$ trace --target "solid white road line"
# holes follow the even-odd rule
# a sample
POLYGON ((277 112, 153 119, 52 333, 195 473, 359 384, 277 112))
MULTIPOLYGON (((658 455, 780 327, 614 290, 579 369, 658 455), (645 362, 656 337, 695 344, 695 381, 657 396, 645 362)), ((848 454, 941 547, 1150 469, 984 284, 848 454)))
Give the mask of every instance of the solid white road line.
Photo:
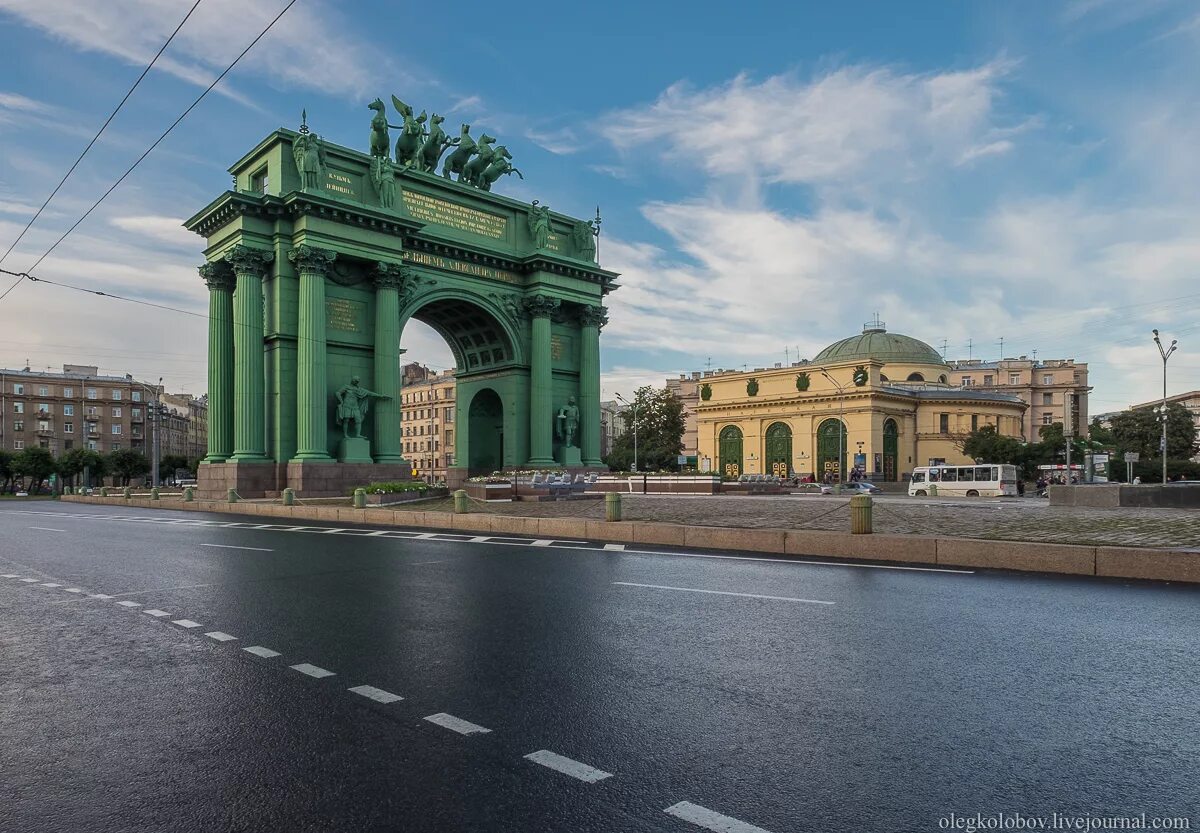
POLYGON ((300 664, 289 666, 294 670, 307 675, 318 679, 335 675, 335 673, 308 663, 300 663, 300 664))
POLYGON ((245 651, 264 658, 271 658, 280 656, 280 653, 261 646, 251 646, 243 649, 245 651))
POLYGON ((218 631, 204 633, 204 635, 219 642, 235 641, 238 638, 226 633, 218 631))
POLYGON ((226 548, 230 549, 254 551, 273 552, 274 550, 269 548, 265 548, 241 546, 204 543, 199 545, 201 546, 215 548, 226 548))
POLYGON ((32 526, 28 529, 43 531, 66 532, 64 529, 50 528, 32 526))
POLYGON ((541 750, 524 756, 528 760, 588 783, 593 783, 611 777, 612 773, 605 772, 582 763, 547 750, 541 750))
MULTIPOLYGON (((179 626, 186 629, 192 629, 201 627, 201 624, 192 620, 186 619, 182 619, 178 620, 172 620, 172 624, 179 626)), ((124 605, 124 602, 120 603, 124 605)))
POLYGON ((555 542, 554 540, 538 539, 532 541, 528 546, 548 547, 552 546, 555 542))
POLYGON ((9 579, 20 578, 19 574, 5 574, 1 576, 0 577, 1 577, 9 579))
POLYGON ((49 588, 55 588, 62 587, 62 584, 49 582, 39 584, 41 586, 49 588))
POLYGON ((684 801, 667 808, 663 812, 716 833, 770 833, 764 829, 691 803, 684 801))
POLYGON ((115 603, 118 605, 131 608, 137 607, 141 607, 142 603, 126 600, 115 603))
POLYGON ((361 685, 347 689, 351 692, 355 693, 372 700, 385 704, 401 701, 403 697, 369 685, 361 685))
POLYGON ((172 615, 168 612, 156 609, 150 609, 148 610, 144 610, 143 613, 158 618, 166 617, 172 615))
POLYGON ((609 543, 604 545, 603 549, 607 551, 624 551, 626 548, 624 544, 609 543))
POLYGON ((834 605, 836 602, 798 598, 724 591, 720 591, 649 584, 643 584, 627 582, 612 582, 615 585, 654 589, 668 590, 751 598, 829 605, 834 605))
POLYGON ((477 733, 489 733, 491 730, 445 713, 440 713, 424 717, 427 721, 463 735, 469 735, 477 733))

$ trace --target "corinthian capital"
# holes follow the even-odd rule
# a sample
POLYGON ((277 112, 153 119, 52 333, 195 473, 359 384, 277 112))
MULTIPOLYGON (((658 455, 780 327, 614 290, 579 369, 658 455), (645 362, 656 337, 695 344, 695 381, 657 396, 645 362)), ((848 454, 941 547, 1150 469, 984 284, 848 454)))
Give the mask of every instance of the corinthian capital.
POLYGON ((234 289, 235 279, 232 270, 228 264, 222 261, 204 263, 198 269, 200 276, 210 289, 234 289))
POLYGON ((524 299, 523 303, 526 313, 533 317, 551 317, 557 312, 561 304, 560 300, 539 293, 532 297, 524 299))
POLYGON ((587 327, 590 326, 601 328, 608 322, 607 311, 606 307, 599 305, 584 305, 579 312, 579 319, 581 326, 587 327))
POLYGON ((379 261, 372 270, 372 275, 376 289, 402 289, 409 276, 409 270, 404 265, 379 261))
POLYGON ((304 244, 289 251, 288 258, 300 272, 325 274, 337 256, 337 252, 304 244))
POLYGON ((252 248, 238 244, 224 255, 224 259, 233 269, 236 275, 247 275, 261 277, 265 276, 274 257, 271 251, 252 248))

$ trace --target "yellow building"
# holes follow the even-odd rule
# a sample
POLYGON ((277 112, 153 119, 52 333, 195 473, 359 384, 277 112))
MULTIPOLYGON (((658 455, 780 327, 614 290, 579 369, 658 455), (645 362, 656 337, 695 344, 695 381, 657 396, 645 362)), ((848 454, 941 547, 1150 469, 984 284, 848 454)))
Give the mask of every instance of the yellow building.
POLYGON ((880 322, 872 322, 858 335, 837 342, 820 352, 813 360, 776 368, 703 377, 695 407, 700 468, 720 471, 724 475, 779 473, 837 477, 854 466, 872 480, 899 480, 914 468, 935 462, 970 463, 955 443, 979 426, 994 425, 1002 435, 1021 438, 1026 403, 1019 397, 994 390, 950 385, 950 368, 932 347, 912 337, 888 332, 880 322))

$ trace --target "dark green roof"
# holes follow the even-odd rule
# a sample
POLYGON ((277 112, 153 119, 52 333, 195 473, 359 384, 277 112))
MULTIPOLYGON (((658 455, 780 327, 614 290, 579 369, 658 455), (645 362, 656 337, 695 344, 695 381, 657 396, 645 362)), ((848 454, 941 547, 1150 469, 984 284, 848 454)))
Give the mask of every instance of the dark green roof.
POLYGON ((917 339, 899 333, 888 333, 879 323, 873 323, 864 328, 862 334, 843 339, 827 347, 814 357, 813 363, 828 363, 855 360, 877 359, 885 363, 946 365, 943 357, 931 346, 917 339))

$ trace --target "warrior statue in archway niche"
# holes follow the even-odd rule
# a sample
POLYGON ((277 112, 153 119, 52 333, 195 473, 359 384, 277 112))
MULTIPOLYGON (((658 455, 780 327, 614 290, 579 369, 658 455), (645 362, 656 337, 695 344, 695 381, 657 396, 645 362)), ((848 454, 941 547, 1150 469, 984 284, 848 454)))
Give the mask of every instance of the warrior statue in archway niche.
POLYGON ((342 427, 345 438, 362 438, 362 425, 368 410, 370 398, 388 399, 392 397, 371 391, 360 386, 360 379, 357 375, 351 378, 350 384, 344 386, 335 394, 338 401, 336 412, 336 422, 342 427), (353 424, 353 433, 351 433, 351 424, 353 424))

